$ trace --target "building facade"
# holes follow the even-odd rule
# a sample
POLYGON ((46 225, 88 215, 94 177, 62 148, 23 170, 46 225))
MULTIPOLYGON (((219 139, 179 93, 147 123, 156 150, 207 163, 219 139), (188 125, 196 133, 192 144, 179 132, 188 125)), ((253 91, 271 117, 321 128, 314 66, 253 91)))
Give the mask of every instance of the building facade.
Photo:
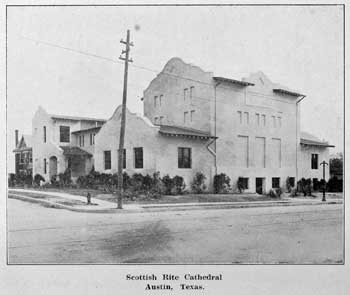
POLYGON ((42 107, 39 107, 34 116, 32 122, 32 134, 33 140, 32 144, 33 152, 33 175, 38 174, 42 175, 46 181, 50 181, 53 176, 63 173, 69 168, 72 178, 76 179, 78 176, 88 174, 93 165, 94 143, 95 136, 99 129, 105 122, 105 120, 92 118, 56 115, 47 113, 42 107))
MULTIPOLYGON (((333 146, 311 135, 300 131, 300 105, 305 96, 286 87, 273 82, 260 71, 240 80, 216 76, 211 72, 207 72, 198 67, 184 62, 178 58, 171 58, 163 69, 150 83, 143 94, 144 115, 138 115, 127 110, 123 168, 129 174, 137 173, 152 174, 159 171, 162 177, 167 174, 171 176, 179 175, 183 177, 188 187, 197 172, 202 172, 206 177, 207 185, 211 190, 215 174, 224 173, 229 176, 235 190, 239 179, 247 192, 265 193, 272 188, 285 187, 287 178, 293 187, 300 178, 323 178, 323 170, 319 163, 329 160, 328 148, 333 146)), ((121 109, 119 105, 109 120, 65 116, 49 114, 40 106, 33 118, 32 142, 33 174, 39 173, 48 181, 55 175, 70 169, 73 179, 86 174, 94 167, 96 171, 107 173, 117 173, 121 109)), ((326 172, 326 179, 330 178, 328 166, 326 172)))
POLYGON ((22 135, 21 139, 19 141, 18 134, 18 130, 15 130, 15 148, 13 151, 15 154, 15 173, 17 174, 22 173, 28 175, 33 175, 33 169, 32 144, 32 136, 30 135, 22 135))

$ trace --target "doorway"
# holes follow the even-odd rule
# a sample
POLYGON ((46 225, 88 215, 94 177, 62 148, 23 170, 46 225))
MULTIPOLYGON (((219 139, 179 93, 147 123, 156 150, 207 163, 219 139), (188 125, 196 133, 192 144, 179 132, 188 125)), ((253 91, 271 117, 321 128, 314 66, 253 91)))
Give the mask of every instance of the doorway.
POLYGON ((49 174, 50 180, 53 176, 57 175, 57 158, 56 156, 52 156, 51 158, 50 156, 49 163, 49 174))
POLYGON ((261 177, 257 178, 256 179, 256 193, 261 194, 263 194, 265 191, 265 178, 259 178, 261 177))

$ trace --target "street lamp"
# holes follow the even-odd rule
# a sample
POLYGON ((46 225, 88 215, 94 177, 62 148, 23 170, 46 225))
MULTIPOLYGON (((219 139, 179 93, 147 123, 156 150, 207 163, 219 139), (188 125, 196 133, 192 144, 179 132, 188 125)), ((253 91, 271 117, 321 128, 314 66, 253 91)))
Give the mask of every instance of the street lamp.
POLYGON ((323 166, 323 195, 322 200, 323 202, 326 201, 325 192, 326 185, 325 176, 325 166, 329 164, 325 161, 324 161, 319 164, 323 166))

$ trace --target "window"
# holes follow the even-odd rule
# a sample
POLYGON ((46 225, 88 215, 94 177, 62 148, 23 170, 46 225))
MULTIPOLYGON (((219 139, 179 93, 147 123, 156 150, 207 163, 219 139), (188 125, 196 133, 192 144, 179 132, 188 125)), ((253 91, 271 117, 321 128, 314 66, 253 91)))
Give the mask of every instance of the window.
POLYGON ((135 168, 139 169, 143 168, 143 148, 141 147, 137 147, 139 148, 134 148, 134 160, 135 168))
POLYGON ((278 121, 278 127, 281 128, 282 126, 282 124, 281 117, 277 117, 278 121))
POLYGON ((184 123, 186 124, 188 121, 188 112, 184 112, 184 123))
POLYGON ((248 112, 244 112, 245 118, 245 123, 248 124, 249 124, 249 113, 248 112))
POLYGON ((47 172, 47 161, 45 157, 44 160, 44 165, 43 169, 44 167, 43 171, 44 169, 44 174, 48 173, 47 172))
POLYGON ((89 136, 90 136, 90 145, 93 145, 93 135, 91 132, 89 136))
POLYGON ((70 142, 70 127, 68 126, 60 126, 60 142, 70 142))
POLYGON ((266 115, 264 114, 262 114, 262 125, 265 126, 266 126, 266 115))
POLYGON ((318 169, 318 154, 312 154, 311 157, 311 169, 318 169))
POLYGON ((161 108, 163 97, 163 95, 160 95, 159 98, 159 105, 161 108))
POLYGON ((163 123, 163 121, 164 117, 162 116, 160 116, 159 119, 159 124, 162 125, 163 123))
POLYGON ((154 107, 158 106, 157 105, 157 102, 158 96, 154 96, 154 107))
POLYGON ((79 145, 80 147, 84 146, 84 135, 79 135, 79 145))
POLYGON ((272 115, 273 127, 276 127, 276 118, 277 117, 273 116, 272 115))
POLYGON ((19 154, 20 161, 18 161, 22 164, 24 164, 24 154, 22 153, 19 154))
POLYGON ((191 148, 178 147, 178 168, 191 168, 191 148))
POLYGON ((272 180, 272 188, 280 188, 280 178, 278 177, 273 177, 272 180))
POLYGON ((194 91, 194 86, 191 86, 190 89, 190 103, 192 104, 193 103, 194 91))
POLYGON ((85 138, 84 134, 80 135, 82 136, 82 146, 84 146, 84 138, 85 138))
POLYGON ((187 99, 188 93, 188 88, 185 88, 184 91, 184 103, 187 99))
POLYGON ((46 126, 43 126, 43 142, 46 143, 46 126))
POLYGON ((194 115, 195 111, 193 109, 190 113, 190 119, 192 123, 194 120, 194 115))
POLYGON ((242 124, 242 112, 240 111, 236 112, 238 113, 239 123, 242 124))
POLYGON ((111 169, 111 151, 104 151, 104 167, 105 165, 104 169, 106 170, 111 169))
POLYGON ((95 132, 92 137, 93 142, 92 140, 93 144, 95 144, 95 134, 96 136, 95 132))
POLYGON ((260 124, 260 114, 256 113, 256 125, 259 126, 260 124))
POLYGON ((29 153, 29 163, 32 163, 32 153, 29 153))

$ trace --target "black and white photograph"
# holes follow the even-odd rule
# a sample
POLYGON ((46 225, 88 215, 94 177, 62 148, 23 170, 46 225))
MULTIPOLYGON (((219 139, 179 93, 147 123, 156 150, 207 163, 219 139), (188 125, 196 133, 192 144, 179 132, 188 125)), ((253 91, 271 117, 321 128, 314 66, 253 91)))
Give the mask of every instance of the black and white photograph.
MULTIPOLYGON (((97 3, 41 5, 13 5, 7 0, 6 13, 6 119, 3 129, 6 134, 6 191, 3 197, 6 215, 6 263, 8 267, 34 267, 74 265, 83 267, 153 265, 154 271, 161 266, 196 266, 197 271, 184 276, 188 283, 198 280, 221 281, 223 276, 214 273, 215 267, 222 266, 240 268, 244 265, 282 267, 306 265, 341 268, 345 265, 345 82, 345 6, 341 4, 328 5, 180 4, 157 5, 149 4, 127 5, 97 3), (211 272, 200 273, 201 266, 212 266, 211 272)), ((129 275, 126 280, 146 280, 138 294, 173 294, 220 294, 204 285, 173 287, 171 274, 153 279, 149 270, 147 277, 129 275)))

